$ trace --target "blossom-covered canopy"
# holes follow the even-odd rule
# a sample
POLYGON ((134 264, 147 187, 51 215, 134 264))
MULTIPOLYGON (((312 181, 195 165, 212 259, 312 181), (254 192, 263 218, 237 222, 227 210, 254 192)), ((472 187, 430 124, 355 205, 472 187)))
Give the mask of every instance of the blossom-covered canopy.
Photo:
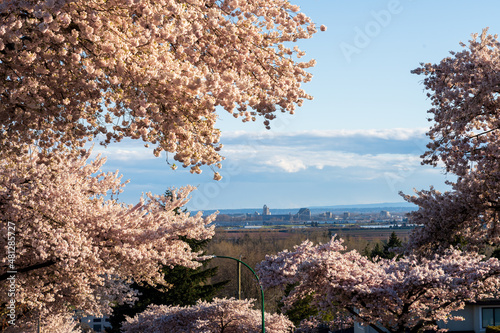
POLYGON ((133 300, 134 296, 128 285, 132 278, 135 282, 162 283, 160 269, 161 265, 195 267, 201 265, 195 260, 201 254, 192 252, 189 246, 182 238, 207 239, 213 236, 213 227, 209 225, 215 217, 202 218, 201 212, 192 216, 186 212, 179 212, 176 208, 185 205, 192 186, 172 191, 172 197, 147 195, 136 206, 121 204, 105 195, 120 193, 123 185, 117 174, 99 172, 105 160, 101 157, 87 163, 89 153, 83 156, 59 152, 48 161, 36 150, 29 152, 26 147, 25 154, 0 161, 0 228, 5 237, 0 237, 0 248, 12 250, 14 257, 3 256, 1 260, 0 281, 0 301, 9 302, 8 291, 10 284, 4 282, 15 272, 15 298, 17 310, 23 306, 43 312, 55 313, 70 306, 91 313, 110 312, 110 301, 124 302, 133 300))
POLYGON ((437 64, 423 64, 412 72, 425 76, 424 83, 433 107, 428 111, 432 116, 433 124, 428 134, 432 141, 428 145, 428 150, 423 156, 424 162, 436 166, 443 162, 446 171, 457 176, 456 181, 447 182, 453 187, 449 192, 441 193, 433 188, 417 192, 417 196, 404 195, 405 199, 418 205, 420 209, 410 215, 411 222, 425 226, 415 231, 412 241, 414 247, 431 249, 464 243, 471 246, 478 246, 486 244, 497 245, 500 241, 500 200, 500 137, 499 133, 500 127, 500 44, 497 36, 488 35, 486 28, 481 35, 474 34, 468 45, 461 43, 464 48, 461 52, 451 52, 451 56, 444 59, 437 64))
POLYGON ((434 328, 436 321, 461 320, 451 313, 464 307, 464 302, 473 302, 480 298, 497 296, 500 285, 500 261, 494 258, 484 261, 484 256, 471 252, 465 253, 451 248, 443 254, 428 258, 412 255, 399 259, 381 259, 374 262, 354 251, 346 252, 341 240, 333 239, 328 243, 314 246, 309 240, 295 247, 293 251, 286 250, 275 255, 269 255, 258 265, 258 273, 264 286, 269 287, 296 284, 295 288, 285 300, 285 304, 293 304, 294 300, 308 295, 312 295, 313 303, 325 312, 348 311, 356 321, 369 325, 379 332, 417 332, 424 328, 434 328))
MULTIPOLYGON (((194 306, 188 306, 184 307, 176 306, 152 305, 145 311, 132 318, 127 319, 127 322, 123 324, 123 333, 149 332, 180 333, 186 332, 195 333, 203 333, 207 332, 216 333, 258 333, 262 332, 261 311, 253 309, 253 301, 249 300, 223 299, 214 298, 213 302, 200 301, 194 306)), ((294 324, 283 315, 266 313, 265 331, 271 333, 288 333, 293 328, 294 324)))
POLYGON ((8 146, 13 141, 47 147, 82 144, 88 138, 102 135, 104 144, 127 137, 154 144, 156 156, 162 151, 173 152, 176 160, 198 173, 200 164, 213 164, 220 161, 219 131, 215 127, 218 107, 247 122, 263 115, 266 128, 277 111, 293 113, 297 105, 310 98, 301 88, 302 83, 309 81, 312 76, 304 70, 314 65, 314 61, 302 62, 296 60, 305 53, 290 44, 300 39, 309 38, 317 31, 310 19, 286 0, 64 0, 7 0, 0 3, 0 95, 0 144, 8 146))

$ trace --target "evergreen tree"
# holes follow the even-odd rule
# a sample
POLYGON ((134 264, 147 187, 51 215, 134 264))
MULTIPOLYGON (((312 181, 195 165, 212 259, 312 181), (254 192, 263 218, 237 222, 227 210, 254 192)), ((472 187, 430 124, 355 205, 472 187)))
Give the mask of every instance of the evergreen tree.
POLYGON ((384 254, 385 258, 391 259, 398 255, 397 254, 397 253, 392 250, 394 250, 402 247, 402 243, 401 238, 400 240, 394 231, 393 231, 390 236, 387 242, 387 243, 384 244, 383 249, 384 254))
POLYGON ((378 257, 383 258, 384 256, 384 252, 381 248, 380 243, 376 243, 376 244, 373 250, 371 251, 370 256, 371 259, 378 257))
MULTIPOLYGON (((305 319, 308 319, 309 317, 318 316, 319 312, 318 308, 311 305, 312 295, 307 295, 295 301, 291 307, 286 310, 283 309, 284 305, 280 300, 278 303, 278 311, 283 314, 287 316, 294 324, 294 325, 299 326, 300 322, 305 319)), ((290 293, 298 284, 288 284, 285 288, 284 293, 286 298, 290 293)))
POLYGON ((491 257, 495 258, 500 259, 500 247, 498 248, 497 248, 492 252, 491 257))
POLYGON ((401 239, 397 236, 395 232, 393 231, 390 236, 388 240, 383 242, 382 247, 381 247, 380 243, 376 243, 375 247, 370 251, 367 247, 364 251, 364 255, 371 259, 373 259, 377 257, 387 259, 392 259, 399 255, 392 250, 399 248, 403 246, 401 239))

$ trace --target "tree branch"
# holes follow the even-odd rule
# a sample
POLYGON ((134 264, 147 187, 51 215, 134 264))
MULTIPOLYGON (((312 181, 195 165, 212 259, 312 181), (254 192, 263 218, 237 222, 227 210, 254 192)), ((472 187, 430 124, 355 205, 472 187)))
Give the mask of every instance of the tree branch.
MULTIPOLYGON (((24 273, 38 269, 48 267, 53 265, 57 263, 57 261, 55 260, 50 260, 45 262, 37 264, 36 264, 19 269, 16 270, 16 273, 24 273)), ((4 281, 5 280, 10 276, 13 274, 11 273, 5 273, 1 275, 0 276, 0 281, 4 281)))

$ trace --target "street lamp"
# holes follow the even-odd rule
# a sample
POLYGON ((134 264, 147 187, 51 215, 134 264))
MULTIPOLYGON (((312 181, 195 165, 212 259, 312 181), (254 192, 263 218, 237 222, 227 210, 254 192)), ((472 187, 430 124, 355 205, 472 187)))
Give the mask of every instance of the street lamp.
POLYGON ((246 266, 253 273, 256 278, 261 290, 261 301, 262 321, 262 333, 265 333, 265 325, 264 298, 264 292, 263 287, 261 284, 258 276, 252 268, 247 264, 239 259, 233 257, 225 256, 221 256, 215 255, 212 257, 217 258, 225 258, 234 260, 246 266))

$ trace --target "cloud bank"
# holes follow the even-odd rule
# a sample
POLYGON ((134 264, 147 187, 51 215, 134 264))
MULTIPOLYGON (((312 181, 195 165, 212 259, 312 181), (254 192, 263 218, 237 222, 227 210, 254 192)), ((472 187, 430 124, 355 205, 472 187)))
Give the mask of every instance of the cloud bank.
POLYGON ((231 132, 226 134, 221 138, 224 145, 223 153, 227 158, 245 165, 253 172, 285 172, 292 173, 313 168, 321 170, 327 167, 349 168, 354 167, 383 170, 393 168, 402 168, 419 162, 420 156, 424 151, 426 140, 424 129, 393 129, 389 130, 349 130, 313 131, 289 133, 259 133, 231 132))
POLYGON ((397 192, 411 193, 412 188, 422 189, 434 184, 438 189, 444 178, 441 169, 420 165, 420 156, 425 150, 428 139, 425 135, 426 129, 388 129, 384 130, 352 130, 281 132, 225 132, 221 140, 224 146, 221 152, 226 159, 220 172, 224 178, 218 182, 212 180, 212 170, 205 168, 202 175, 192 175, 185 169, 171 170, 165 156, 154 158, 151 148, 145 148, 140 142, 131 140, 105 148, 96 146, 94 152, 99 152, 108 157, 107 170, 112 171, 118 170, 130 181, 120 199, 128 203, 135 203, 143 192, 150 191, 156 194, 164 193, 167 188, 190 184, 198 187, 188 208, 195 210, 260 207, 265 204, 275 208, 283 208, 325 205, 388 202, 403 201, 397 192))

